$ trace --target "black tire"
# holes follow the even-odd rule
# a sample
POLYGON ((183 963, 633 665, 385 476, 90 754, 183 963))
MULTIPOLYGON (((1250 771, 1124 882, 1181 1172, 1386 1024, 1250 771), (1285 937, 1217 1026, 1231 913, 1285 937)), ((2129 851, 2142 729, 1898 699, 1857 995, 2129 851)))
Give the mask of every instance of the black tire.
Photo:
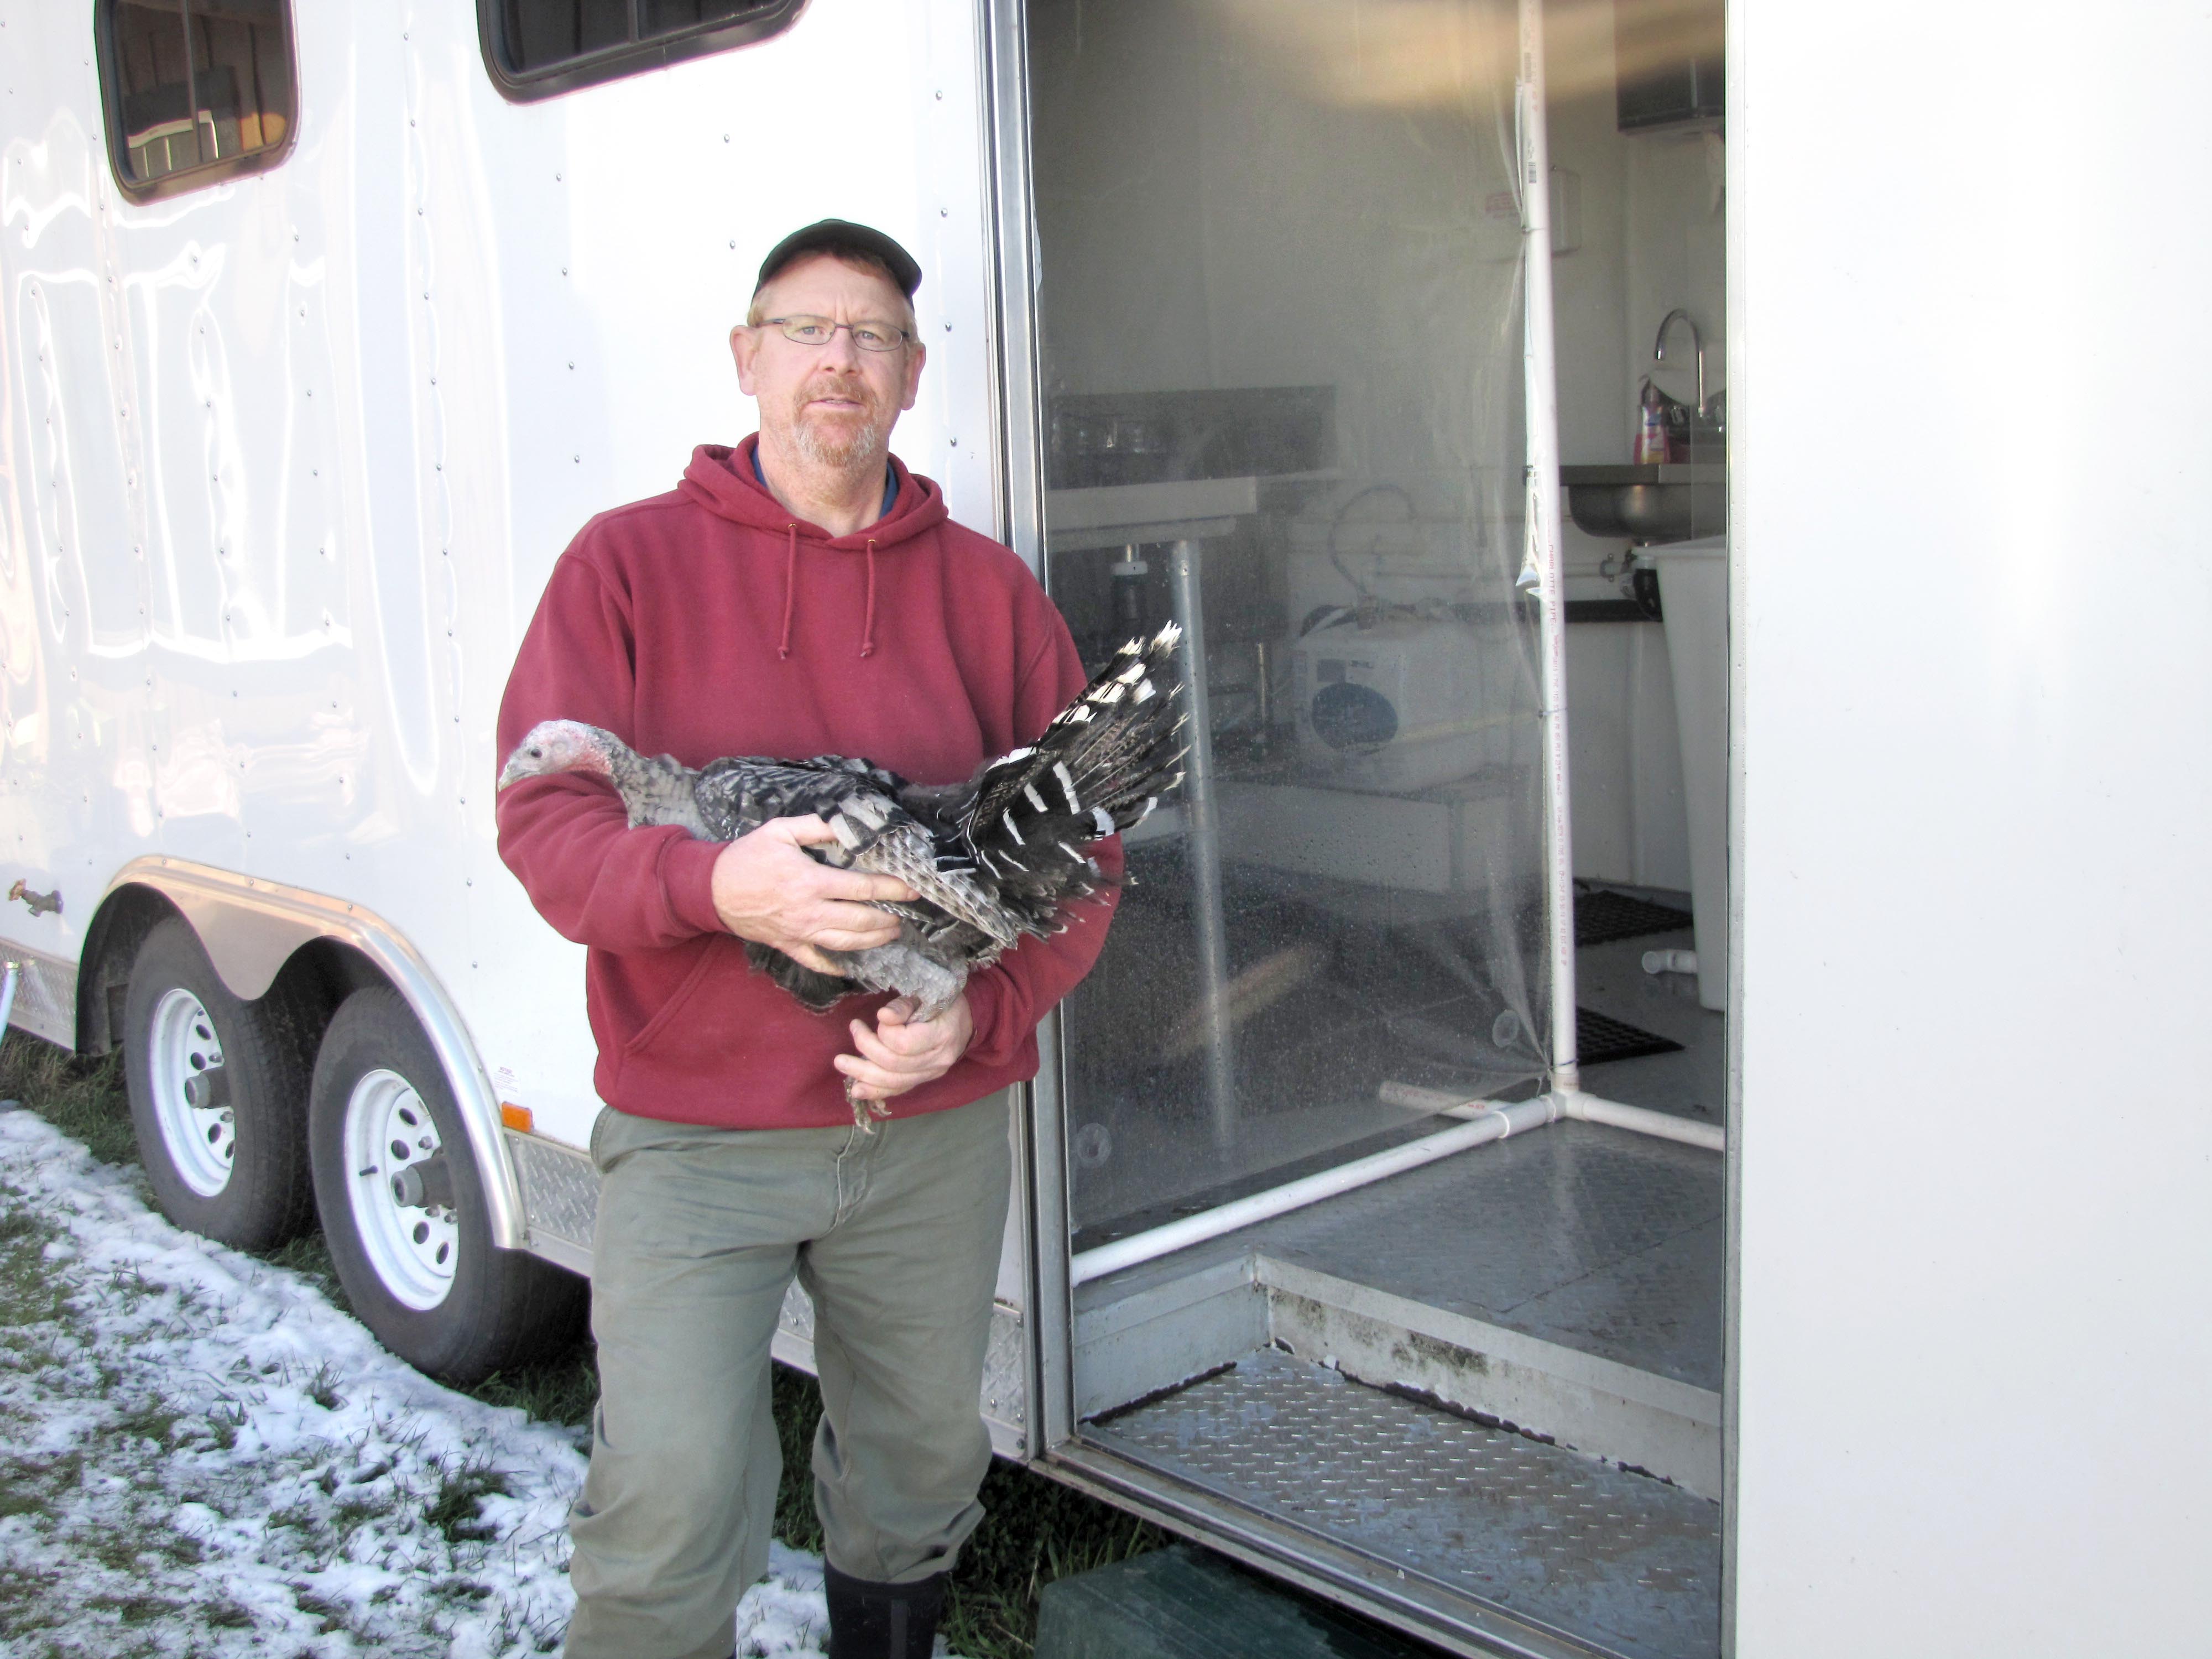
POLYGON ((126 1087, 140 1156, 161 1211, 180 1226, 248 1251, 270 1249, 303 1231, 313 1215, 307 1147, 306 1106, 319 1012, 311 1000, 281 984, 257 1001, 241 1001, 224 988, 188 921, 173 916, 149 931, 133 961, 127 981, 124 1032, 126 1087), (181 1085, 187 1079, 194 1089, 215 1089, 206 1106, 191 1105, 181 1085))
POLYGON ((313 1070, 308 1118, 314 1194, 334 1267, 355 1312, 392 1352, 428 1374, 463 1387, 575 1340, 586 1305, 586 1282, 532 1255, 494 1246, 482 1180, 443 1068, 402 997, 381 987, 357 990, 342 1004, 325 1034, 313 1070), (358 1112, 356 1140, 372 1122, 386 1126, 380 1146, 404 1135, 407 1156, 362 1151, 349 1156, 349 1115, 358 1112), (416 1184, 404 1198, 392 1183, 411 1170, 416 1184))

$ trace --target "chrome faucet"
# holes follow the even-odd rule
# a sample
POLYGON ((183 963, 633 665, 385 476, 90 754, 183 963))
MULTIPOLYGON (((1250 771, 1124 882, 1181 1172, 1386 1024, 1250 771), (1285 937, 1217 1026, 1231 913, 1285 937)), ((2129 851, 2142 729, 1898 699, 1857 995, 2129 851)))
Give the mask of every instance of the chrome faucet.
POLYGON ((1659 327, 1652 355, 1655 364, 1665 362, 1665 343, 1671 326, 1678 318, 1689 326, 1692 337, 1696 374, 1697 414, 1702 420, 1709 416, 1706 385, 1705 361, 1701 336, 1693 319, 1686 308, 1678 307, 1667 314, 1659 327))

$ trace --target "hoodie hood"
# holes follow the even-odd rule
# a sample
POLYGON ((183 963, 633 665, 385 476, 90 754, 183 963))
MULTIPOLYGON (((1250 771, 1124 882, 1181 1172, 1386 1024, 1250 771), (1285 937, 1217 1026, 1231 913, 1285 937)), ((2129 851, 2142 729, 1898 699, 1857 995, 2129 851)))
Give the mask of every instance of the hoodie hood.
POLYGON ((678 486, 678 494, 724 520, 781 538, 784 550, 783 599, 778 659, 788 659, 801 577, 800 556, 802 543, 812 550, 860 556, 866 562, 866 593, 858 655, 864 659, 874 654, 878 556, 933 530, 948 517, 942 492, 933 482, 913 474, 894 456, 889 460, 897 487, 891 510, 874 524, 849 536, 834 537, 820 526, 797 517, 768 490, 757 474, 757 433, 732 447, 698 445, 678 486))
POLYGON ((681 495, 725 520, 782 537, 794 534, 800 543, 836 551, 862 553, 871 543, 879 551, 889 550, 941 524, 948 514, 942 491, 933 481, 911 473, 895 455, 889 460, 899 489, 890 512, 874 524, 848 537, 831 537, 825 529, 795 516, 760 483, 754 472, 757 434, 733 447, 702 444, 696 448, 678 487, 681 495))

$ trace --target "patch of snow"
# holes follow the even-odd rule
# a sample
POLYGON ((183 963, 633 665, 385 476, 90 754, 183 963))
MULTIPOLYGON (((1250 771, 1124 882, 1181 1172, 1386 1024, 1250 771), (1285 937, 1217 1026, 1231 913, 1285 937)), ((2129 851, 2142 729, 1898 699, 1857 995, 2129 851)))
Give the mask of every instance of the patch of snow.
MULTIPOLYGON (((180 1231, 147 1206, 139 1175, 103 1164, 32 1112, 0 1109, 0 1267, 17 1252, 17 1269, 0 1275, 0 1296, 15 1298, 0 1323, 0 1648, 12 1654, 388 1655, 504 1659, 556 1650, 572 1609, 565 1516, 585 1471, 579 1434, 443 1389, 392 1357, 308 1279, 180 1231)), ((740 1651, 765 1659, 818 1655, 827 1630, 819 1559, 774 1544, 770 1577, 747 1594, 736 1621, 740 1651)))

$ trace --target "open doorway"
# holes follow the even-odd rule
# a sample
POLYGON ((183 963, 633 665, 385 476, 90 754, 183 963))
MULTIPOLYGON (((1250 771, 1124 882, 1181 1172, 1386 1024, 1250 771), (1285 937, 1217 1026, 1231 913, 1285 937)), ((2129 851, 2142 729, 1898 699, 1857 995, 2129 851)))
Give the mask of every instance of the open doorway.
MULTIPOLYGON (((1046 466, 1046 579, 1088 658, 1171 617, 1186 626, 1194 720, 1188 787, 1129 841, 1131 884, 1103 958, 1064 1011, 1062 1046, 1075 1302, 1073 1402, 1082 1442, 1237 1512, 1391 1571, 1421 1629, 1545 1632, 1597 1652, 1701 1656, 1718 1650, 1722 1036, 1687 975, 1641 958, 1701 943, 1664 598, 1683 584, 1622 536, 1567 535, 1564 619, 1571 695, 1581 1087, 1698 1128, 1680 1138, 1556 1120, 1541 617, 1530 572, 1516 8, 1507 3, 1268 6, 1243 0, 1031 1, 1026 9, 1046 466)), ((1678 176, 1718 130, 1713 112, 1631 117, 1610 5, 1560 12, 1552 197, 1562 459, 1585 466, 1635 462, 1647 293, 1692 309, 1717 381, 1719 204, 1686 198, 1678 176), (1710 234, 1712 291, 1687 291, 1710 234)), ((1679 320, 1653 376, 1669 468, 1711 465, 1717 422, 1675 371, 1694 356, 1679 320)))

